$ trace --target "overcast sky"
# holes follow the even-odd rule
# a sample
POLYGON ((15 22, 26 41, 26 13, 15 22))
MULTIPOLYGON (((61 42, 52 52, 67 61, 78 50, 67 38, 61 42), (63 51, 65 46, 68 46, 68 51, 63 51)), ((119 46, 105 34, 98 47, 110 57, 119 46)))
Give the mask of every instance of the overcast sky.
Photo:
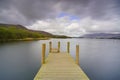
POLYGON ((102 32, 109 33, 119 33, 120 31, 120 0, 0 0, 0 23, 15 24, 20 24, 25 26, 28 28, 36 30, 41 30, 49 32, 55 34, 65 35, 72 36, 79 36, 88 33, 102 32))

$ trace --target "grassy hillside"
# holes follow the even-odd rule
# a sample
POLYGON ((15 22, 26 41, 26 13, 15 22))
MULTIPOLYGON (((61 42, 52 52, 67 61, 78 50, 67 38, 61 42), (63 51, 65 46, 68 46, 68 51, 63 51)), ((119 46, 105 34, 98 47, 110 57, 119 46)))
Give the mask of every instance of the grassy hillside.
POLYGON ((24 28, 18 27, 14 26, 16 25, 12 25, 8 27, 7 27, 3 25, 0 25, 0 40, 4 41, 7 40, 12 40, 19 39, 32 38, 45 38, 46 36, 42 34, 38 33, 40 32, 35 32, 28 30, 23 27, 24 28))
POLYGON ((32 30, 28 29, 21 25, 17 25, 5 24, 0 24, 0 41, 4 41, 17 40, 28 40, 39 39, 54 38, 67 38, 67 36, 61 35, 54 35, 44 31, 40 31, 32 30))

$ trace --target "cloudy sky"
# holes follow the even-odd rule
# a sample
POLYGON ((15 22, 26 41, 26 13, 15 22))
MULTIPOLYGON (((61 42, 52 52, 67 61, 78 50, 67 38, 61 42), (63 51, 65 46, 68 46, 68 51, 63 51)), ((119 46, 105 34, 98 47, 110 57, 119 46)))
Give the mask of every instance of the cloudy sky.
POLYGON ((47 31, 48 32, 55 34, 65 35, 72 36, 79 36, 88 33, 104 32, 105 33, 119 33, 120 31, 120 0, 0 0, 0 23, 15 24, 20 24, 25 26, 30 29, 47 31))

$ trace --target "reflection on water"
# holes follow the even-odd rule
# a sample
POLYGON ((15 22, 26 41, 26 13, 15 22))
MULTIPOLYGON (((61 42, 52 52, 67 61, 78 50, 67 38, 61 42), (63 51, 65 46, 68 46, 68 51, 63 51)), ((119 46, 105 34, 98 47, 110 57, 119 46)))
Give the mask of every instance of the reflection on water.
POLYGON ((41 65, 41 44, 46 42, 47 48, 46 54, 48 55, 48 45, 49 41, 52 41, 53 43, 53 47, 57 47, 57 42, 60 41, 61 43, 61 51, 65 51, 64 52, 67 50, 66 45, 67 45, 67 41, 70 41, 71 48, 70 52, 73 58, 75 58, 75 48, 76 44, 79 44, 80 46, 80 56, 79 54, 80 60, 80 65, 81 67, 91 80, 120 80, 120 40, 104 39, 53 39, 49 40, 45 40, 24 42, 18 42, 10 43, 0 44, 0 80, 33 80, 33 79, 41 65))

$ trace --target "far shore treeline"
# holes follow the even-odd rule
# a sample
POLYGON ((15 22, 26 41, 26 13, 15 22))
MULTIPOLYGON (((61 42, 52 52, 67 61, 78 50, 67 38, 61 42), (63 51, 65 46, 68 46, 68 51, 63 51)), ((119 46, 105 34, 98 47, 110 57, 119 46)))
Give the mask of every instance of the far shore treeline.
POLYGON ((15 41, 19 40, 17 41, 22 40, 33 40, 42 39, 57 38, 67 38, 67 36, 64 36, 54 35, 47 32, 41 31, 30 30, 24 27, 25 26, 18 25, 4 24, 0 24, 0 41, 11 41, 15 40, 15 41))

